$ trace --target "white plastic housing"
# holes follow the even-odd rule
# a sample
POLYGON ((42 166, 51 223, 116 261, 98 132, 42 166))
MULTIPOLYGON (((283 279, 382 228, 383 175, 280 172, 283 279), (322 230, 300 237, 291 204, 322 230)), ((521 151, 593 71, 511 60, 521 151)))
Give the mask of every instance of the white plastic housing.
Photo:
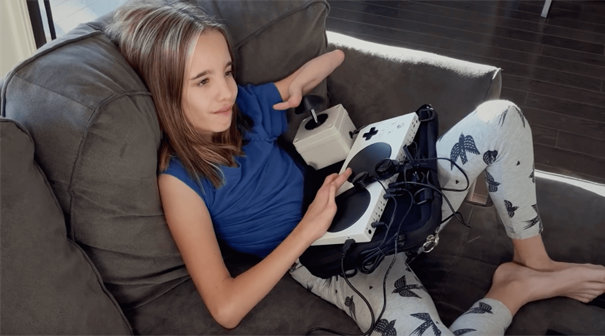
POLYGON ((355 127, 347 112, 341 104, 338 104, 317 115, 319 116, 327 113, 328 117, 324 123, 312 130, 306 130, 305 125, 312 120, 312 117, 307 118, 302 121, 297 132, 293 143, 298 153, 302 156, 306 163, 316 169, 321 169, 337 162, 345 160, 353 144, 353 140, 350 136, 349 132, 355 131, 355 127))
MULTIPOLYGON (((371 124, 363 128, 359 133, 339 173, 342 173, 347 168, 350 161, 363 149, 371 144, 383 142, 388 144, 392 147, 390 159, 401 161, 405 159, 405 154, 402 147, 412 143, 419 126, 419 121, 416 113, 408 113, 408 114, 371 124), (373 127, 379 132, 368 140, 363 135, 373 127)), ((342 244, 348 239, 353 239, 358 243, 371 241, 375 231, 371 224, 380 220, 387 202, 384 198, 385 191, 380 183, 375 182, 365 187, 370 194, 371 199, 363 215, 352 225, 342 231, 334 232, 327 232, 319 239, 315 241, 312 245, 316 246, 319 245, 342 244)), ((347 182, 337 191, 337 195, 353 187, 352 183, 347 182)), ((381 182, 386 186, 395 181, 398 175, 396 174, 390 178, 381 182)))

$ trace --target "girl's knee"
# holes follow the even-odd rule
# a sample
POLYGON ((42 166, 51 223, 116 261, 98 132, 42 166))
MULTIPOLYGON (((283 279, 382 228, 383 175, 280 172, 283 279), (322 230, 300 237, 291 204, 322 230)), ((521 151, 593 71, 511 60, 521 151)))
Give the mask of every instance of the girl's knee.
POLYGON ((507 100, 500 99, 498 100, 493 100, 487 101, 478 106, 476 110, 478 117, 486 122, 495 124, 501 127, 508 126, 520 127, 529 129, 529 123, 518 106, 514 103, 507 100))

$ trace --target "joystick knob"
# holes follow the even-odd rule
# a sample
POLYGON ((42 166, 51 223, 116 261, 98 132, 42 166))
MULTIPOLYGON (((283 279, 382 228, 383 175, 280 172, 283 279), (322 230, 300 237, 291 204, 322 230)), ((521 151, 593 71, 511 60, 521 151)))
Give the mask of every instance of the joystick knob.
POLYGON ((324 109, 325 100, 321 96, 313 95, 308 95, 303 97, 301 103, 295 110, 295 114, 301 114, 305 113, 310 112, 314 120, 308 122, 304 127, 308 130, 314 129, 324 123, 327 119, 327 115, 317 116, 317 111, 320 111, 324 109))
POLYGON ((398 163, 390 159, 384 159, 377 164, 375 168, 376 173, 379 178, 384 179, 388 178, 392 176, 398 172, 398 163))

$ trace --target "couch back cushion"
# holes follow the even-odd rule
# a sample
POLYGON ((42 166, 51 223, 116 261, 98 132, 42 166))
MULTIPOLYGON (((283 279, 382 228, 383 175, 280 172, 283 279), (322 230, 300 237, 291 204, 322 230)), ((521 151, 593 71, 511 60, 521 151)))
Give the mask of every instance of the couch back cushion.
MULTIPOLYGON (((47 176, 65 216, 68 236, 76 241, 90 257, 102 276, 106 286, 125 310, 143 305, 186 280, 189 276, 163 217, 157 184, 157 155, 161 134, 153 102, 145 85, 121 55, 116 46, 101 32, 103 21, 81 25, 67 34, 40 49, 37 54, 25 61, 8 74, 2 92, 2 115, 20 122, 29 130, 36 144, 35 158, 47 176)), ((260 83, 285 77, 306 61, 326 50, 324 24, 328 8, 326 1, 276 1, 272 3, 218 1, 214 2, 199 1, 210 13, 222 18, 230 31, 240 69, 239 83, 260 83)))
POLYGON ((26 130, 19 123, 0 117, 1 181, 0 206, 2 215, 1 236, 1 310, 0 333, 5 334, 132 334, 131 329, 118 304, 104 286, 101 278, 90 260, 80 247, 67 237, 63 213, 43 172, 34 160, 34 143, 26 130))

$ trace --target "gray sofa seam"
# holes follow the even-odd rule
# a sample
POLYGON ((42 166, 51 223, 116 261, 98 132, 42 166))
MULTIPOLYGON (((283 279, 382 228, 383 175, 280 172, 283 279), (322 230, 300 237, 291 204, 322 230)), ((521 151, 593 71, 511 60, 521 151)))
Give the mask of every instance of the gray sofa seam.
POLYGON ((103 292, 110 300, 118 312, 130 332, 130 335, 134 335, 133 330, 129 320, 127 319, 123 310, 115 298, 104 285, 103 279, 91 260, 88 256, 76 242, 67 237, 66 236, 67 241, 75 247, 85 259, 90 268, 93 272, 103 292))
POLYGON ((254 38, 259 35, 264 31, 279 21, 288 17, 292 15, 301 10, 306 9, 313 5, 320 3, 324 4, 328 10, 329 14, 330 7, 326 0, 315 0, 309 2, 303 6, 291 10, 281 15, 258 29, 244 38, 239 42, 233 46, 234 49, 238 49, 247 43, 250 39, 254 38))
MULTIPOLYGON (((90 269, 92 270, 95 277, 103 292, 110 300, 120 315, 123 321, 130 331, 131 336, 133 332, 129 322, 121 308, 113 296, 105 287, 101 276, 91 260, 78 244, 68 237, 65 237, 68 243, 75 247, 85 260, 90 269)), ((47 178, 45 173, 36 161, 32 157, 32 162, 36 170, 40 173, 44 180, 44 182, 54 202, 57 209, 62 216, 65 222, 65 215, 62 210, 59 202, 47 178)), ((27 136, 30 142, 35 146, 35 142, 26 128, 17 121, 9 118, 1 118, 0 122, 6 122, 14 125, 27 136)))
MULTIPOLYGON (((68 237, 75 240, 74 226, 72 225, 71 210, 74 197, 72 187, 74 177, 76 169, 81 153, 84 144, 85 144, 89 127, 95 118, 99 109, 112 100, 127 95, 145 95, 149 96, 152 94, 147 91, 129 91, 110 95, 97 104, 95 108, 87 106, 72 98, 56 92, 46 87, 30 81, 18 75, 10 76, 12 77, 16 77, 22 80, 45 90, 52 92, 84 107, 87 109, 93 111, 85 127, 84 133, 80 142, 76 159, 72 165, 72 172, 67 190, 70 195, 70 209, 69 228, 68 237)), ((2 115, 4 118, 4 105, 2 115)))
POLYGON ((0 118, 0 122, 6 122, 15 124, 17 127, 19 129, 25 133, 33 144, 35 145, 33 138, 32 139, 31 135, 27 129, 17 121, 3 116, 1 117, 0 118))
POLYGON ((65 98, 86 108, 90 110, 93 110, 93 108, 83 104, 80 102, 70 97, 66 96, 47 87, 31 81, 27 79, 16 74, 14 75, 16 76, 12 76, 18 78, 28 83, 51 92, 65 98))
POLYGON ((5 99, 2 99, 5 97, 7 88, 10 81, 16 74, 20 70, 34 61, 52 51, 56 49, 65 45, 79 41, 102 33, 103 32, 98 31, 94 31, 89 33, 72 39, 68 39, 64 41, 58 43, 43 50, 38 49, 38 51, 33 55, 20 63, 9 72, 5 77, 4 85, 2 86, 2 90, 0 93, 0 97, 2 97, 0 104, 0 115, 5 117, 5 99))
MULTIPOLYGON (((83 258, 84 258, 88 266, 95 276, 98 284, 103 292, 110 300, 118 312, 124 322, 130 331, 131 335, 133 334, 132 328, 122 309, 111 293, 107 289, 104 285, 102 277, 94 265, 92 261, 88 256, 76 242, 69 237, 65 237, 68 243, 75 247, 83 258)), ((46 175, 42 169, 34 159, 33 163, 36 169, 40 172, 44 179, 46 185, 53 199, 58 210, 63 216, 63 220, 65 221, 65 215, 62 210, 57 198, 50 184, 46 175)))
POLYGON ((117 98, 124 96, 130 96, 143 95, 150 96, 151 94, 147 91, 126 91, 128 92, 115 93, 105 98, 100 102, 97 105, 94 109, 84 129, 84 132, 80 141, 77 155, 72 167, 72 173, 70 178, 69 185, 67 189, 71 197, 70 202, 70 232, 71 238, 75 240, 75 230, 73 225, 71 225, 72 221, 71 214, 71 209, 73 206, 74 195, 73 192, 73 182, 76 171, 82 152, 84 146, 87 140, 88 132, 91 125, 96 119, 98 115, 100 110, 109 102, 117 98))

